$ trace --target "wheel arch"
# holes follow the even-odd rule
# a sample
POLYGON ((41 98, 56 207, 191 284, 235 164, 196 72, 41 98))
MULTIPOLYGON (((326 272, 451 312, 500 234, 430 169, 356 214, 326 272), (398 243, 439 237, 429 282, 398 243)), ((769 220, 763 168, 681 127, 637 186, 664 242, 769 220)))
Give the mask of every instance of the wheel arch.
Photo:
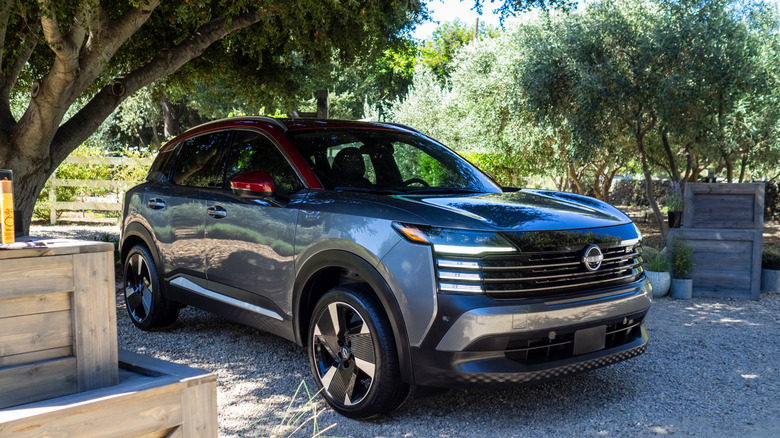
POLYGON ((151 234, 147 228, 138 222, 133 222, 125 226, 122 235, 122 239, 120 247, 120 260, 123 265, 129 251, 137 244, 144 244, 149 250, 158 271, 158 275, 162 275, 161 268, 161 260, 151 234))
POLYGON ((300 345, 306 346, 306 335, 314 306, 325 293, 337 285, 352 283, 366 283, 373 291, 388 319, 393 333, 398 356, 402 381, 413 384, 413 374, 410 350, 406 328, 400 308, 390 286, 378 271, 365 259, 343 250, 327 250, 310 257, 299 270, 296 276, 293 300, 295 341, 300 345))

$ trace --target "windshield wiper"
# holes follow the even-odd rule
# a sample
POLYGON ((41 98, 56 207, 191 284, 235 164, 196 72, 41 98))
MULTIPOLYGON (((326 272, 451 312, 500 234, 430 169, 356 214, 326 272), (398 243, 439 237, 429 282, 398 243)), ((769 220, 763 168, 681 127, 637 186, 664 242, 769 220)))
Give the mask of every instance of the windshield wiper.
POLYGON ((333 190, 338 191, 350 191, 367 193, 386 194, 400 194, 404 193, 404 192, 393 189, 377 187, 358 187, 340 186, 338 187, 334 187, 333 190))
POLYGON ((483 191, 468 188, 448 187, 422 187, 420 188, 416 188, 404 191, 406 194, 425 193, 483 193, 483 191))

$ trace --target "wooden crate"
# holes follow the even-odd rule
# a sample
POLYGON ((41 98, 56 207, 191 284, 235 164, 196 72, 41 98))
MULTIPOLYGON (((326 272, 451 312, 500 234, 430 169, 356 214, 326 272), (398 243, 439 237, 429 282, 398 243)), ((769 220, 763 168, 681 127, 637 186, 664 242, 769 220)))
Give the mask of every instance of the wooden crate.
POLYGON ((763 224, 764 194, 764 184, 719 184, 687 183, 685 190, 685 208, 682 229, 670 229, 670 239, 683 237, 693 249, 696 266, 692 273, 693 283, 693 295, 703 297, 725 297, 759 299, 763 224))
POLYGON ((61 240, 20 243, 15 246, 30 245, 20 249, 0 249, 0 363, 0 408, 96 389, 116 384, 118 380, 117 357, 116 312, 113 245, 109 243, 61 240))
POLYGON ((217 437, 216 375, 184 366, 121 351, 119 355, 119 383, 113 386, 0 410, 0 436, 12 436, 16 438, 26 438, 46 436, 89 438, 94 437, 217 437))

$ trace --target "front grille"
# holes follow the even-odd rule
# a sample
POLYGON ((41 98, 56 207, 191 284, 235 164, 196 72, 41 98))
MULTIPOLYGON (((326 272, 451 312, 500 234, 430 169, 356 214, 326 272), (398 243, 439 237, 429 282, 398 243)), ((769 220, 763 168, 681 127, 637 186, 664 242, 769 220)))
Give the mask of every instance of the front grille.
POLYGON ((487 255, 480 258, 465 258, 440 255, 436 260, 440 292, 472 293, 481 291, 494 298, 505 299, 535 298, 580 293, 626 284, 639 280, 642 275, 640 252, 642 248, 635 242, 603 243, 598 245, 604 257, 600 267, 594 271, 589 270, 582 260, 589 245, 581 245, 534 252, 524 251, 516 253, 487 255))

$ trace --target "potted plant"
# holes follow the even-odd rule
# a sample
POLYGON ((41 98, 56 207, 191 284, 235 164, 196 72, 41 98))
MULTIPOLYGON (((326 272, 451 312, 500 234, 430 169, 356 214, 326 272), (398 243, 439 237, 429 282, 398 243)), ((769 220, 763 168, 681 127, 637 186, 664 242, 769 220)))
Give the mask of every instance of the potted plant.
POLYGON ((763 249, 762 256, 761 291, 764 292, 780 292, 780 249, 770 246, 768 246, 763 249))
POLYGON ((692 280, 689 276, 691 272, 695 267, 695 263, 693 259, 693 249, 689 247, 686 240, 678 237, 672 241, 670 249, 670 257, 672 278, 671 285, 671 297, 679 299, 690 299, 692 296, 692 280))
POLYGON ((681 225, 684 202, 682 194, 681 186, 675 182, 671 189, 667 189, 667 193, 665 199, 665 203, 668 210, 667 212, 668 218, 668 226, 671 228, 679 228, 681 225))
POLYGON ((642 257, 645 273, 651 284, 653 293, 653 297, 657 298, 665 296, 670 289, 671 277, 668 260, 665 251, 660 251, 651 247, 645 247, 642 257))

